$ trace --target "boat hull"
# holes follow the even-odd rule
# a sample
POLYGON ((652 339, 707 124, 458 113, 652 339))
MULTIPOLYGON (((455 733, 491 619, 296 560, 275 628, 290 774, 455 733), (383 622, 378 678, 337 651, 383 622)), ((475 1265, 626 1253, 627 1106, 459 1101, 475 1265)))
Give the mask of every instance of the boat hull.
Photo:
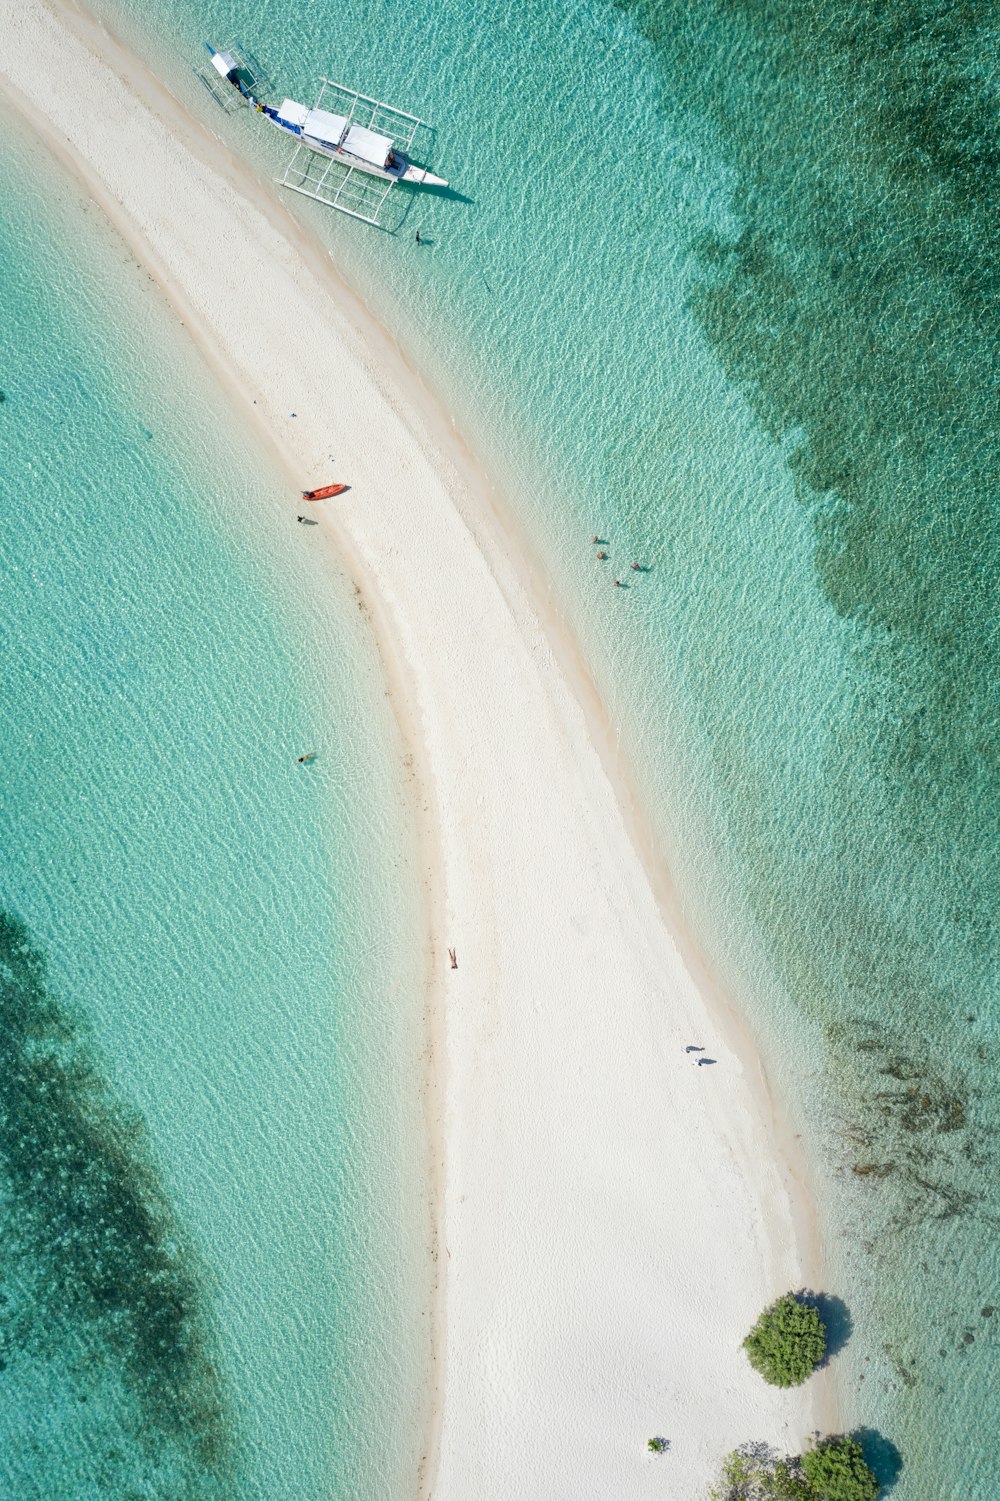
POLYGON ((424 186, 449 187, 447 180, 409 162, 400 180, 424 186))
POLYGON ((337 483, 311 490, 302 491, 302 498, 307 501, 316 501, 338 495, 349 489, 346 483, 337 483))

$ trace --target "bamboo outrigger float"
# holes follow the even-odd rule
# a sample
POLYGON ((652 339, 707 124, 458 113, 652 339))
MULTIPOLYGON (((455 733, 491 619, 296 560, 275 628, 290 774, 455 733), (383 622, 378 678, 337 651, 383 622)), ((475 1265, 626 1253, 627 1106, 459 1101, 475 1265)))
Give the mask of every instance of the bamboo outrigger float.
POLYGON ((277 108, 264 102, 261 69, 251 54, 235 44, 219 52, 206 43, 211 64, 197 74, 214 98, 229 113, 247 104, 295 140, 295 151, 279 184, 375 226, 391 189, 400 182, 427 187, 448 187, 447 181, 409 159, 413 143, 425 121, 324 77, 313 108, 287 98, 277 108))

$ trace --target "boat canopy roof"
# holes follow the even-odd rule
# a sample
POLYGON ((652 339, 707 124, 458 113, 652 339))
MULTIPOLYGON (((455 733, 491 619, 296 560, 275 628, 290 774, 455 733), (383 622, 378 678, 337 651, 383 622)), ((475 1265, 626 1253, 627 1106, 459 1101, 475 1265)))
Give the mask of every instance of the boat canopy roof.
POLYGON ((286 98, 282 103, 277 112, 278 118, 285 123, 300 127, 304 125, 306 119, 310 112, 308 107, 286 98))
POLYGON ((304 134, 331 147, 339 147, 347 125, 347 117, 315 108, 308 111, 302 127, 304 134))
POLYGON ((360 125, 353 125, 342 142, 345 151, 379 168, 385 168, 393 143, 391 138, 377 134, 360 125))
POLYGON ((229 52, 214 52, 211 58, 211 64, 223 77, 227 77, 230 72, 238 66, 238 60, 229 52))

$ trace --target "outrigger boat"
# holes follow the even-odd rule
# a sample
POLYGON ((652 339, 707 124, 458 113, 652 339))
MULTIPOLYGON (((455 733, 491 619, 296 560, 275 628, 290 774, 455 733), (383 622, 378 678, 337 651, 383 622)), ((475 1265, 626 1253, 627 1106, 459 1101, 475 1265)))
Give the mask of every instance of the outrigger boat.
MULTIPOLYGON (((379 133, 368 126, 352 121, 352 115, 330 112, 319 107, 326 89, 342 90, 342 86, 323 79, 318 103, 313 109, 286 98, 279 109, 260 104, 259 109, 275 125, 300 140, 302 144, 318 154, 338 158, 361 171, 388 181, 402 181, 422 185, 447 187, 446 180, 411 162, 402 150, 397 147, 394 136, 379 133)), ((387 108, 364 96, 345 90, 354 99, 354 105, 372 106, 371 117, 387 108)), ((411 144, 417 128, 422 122, 399 111, 392 111, 401 118, 412 121, 413 129, 408 133, 407 146, 411 144)))
POLYGON ((234 44, 223 51, 217 51, 205 43, 211 59, 210 66, 193 71, 217 103, 229 114, 245 105, 257 103, 257 97, 269 87, 259 64, 252 54, 240 45, 234 44))
POLYGON ((376 226, 387 196, 398 181, 426 187, 448 187, 447 181, 412 161, 409 154, 419 129, 429 129, 421 119, 323 77, 315 106, 311 107, 286 98, 278 108, 263 101, 261 71, 253 56, 235 44, 220 52, 205 44, 211 56, 210 66, 197 74, 218 102, 229 111, 246 103, 295 140, 296 149, 280 184, 376 226))
POLYGON ((332 497, 344 492, 349 488, 346 483, 336 483, 311 490, 305 490, 301 493, 303 499, 310 502, 332 497))

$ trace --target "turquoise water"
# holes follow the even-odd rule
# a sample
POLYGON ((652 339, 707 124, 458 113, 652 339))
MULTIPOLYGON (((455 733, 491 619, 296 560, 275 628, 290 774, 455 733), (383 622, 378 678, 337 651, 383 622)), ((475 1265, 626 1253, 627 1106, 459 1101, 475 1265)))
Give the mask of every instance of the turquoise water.
POLYGON ((0 330, 0 490, 3 496, 0 709, 5 727, 0 835, 0 971, 3 1017, 0 1083, 0 1493, 11 1498, 259 1498, 263 1501, 400 1493, 413 1483, 425 1346, 423 1156, 417 1089, 420 1010, 410 957, 419 934, 396 739, 377 664, 350 586, 294 519, 295 503, 180 343, 145 275, 43 158, 6 129, 0 176, 4 318, 0 330), (315 747, 319 758, 305 769, 294 758, 315 747))
POLYGON ((151 17, 118 0, 103 7, 129 29, 186 100, 270 175, 283 144, 255 121, 214 116, 188 72, 203 38, 243 37, 283 91, 306 95, 321 71, 422 113, 437 127, 431 158, 461 195, 413 198, 397 235, 387 237, 289 198, 416 357, 498 478, 551 583, 555 603, 581 640, 673 868, 686 921, 753 1025, 815 1157, 828 1245, 828 1289, 849 1304, 854 1329, 838 1364, 846 1422, 882 1435, 902 1455, 899 1501, 995 1494, 987 1421, 998 1368, 997 1156, 996 731, 996 167, 995 7, 661 3, 573 6, 281 4, 250 14, 232 0, 186 1, 151 17), (631 587, 614 591, 588 543, 597 530, 631 587))

